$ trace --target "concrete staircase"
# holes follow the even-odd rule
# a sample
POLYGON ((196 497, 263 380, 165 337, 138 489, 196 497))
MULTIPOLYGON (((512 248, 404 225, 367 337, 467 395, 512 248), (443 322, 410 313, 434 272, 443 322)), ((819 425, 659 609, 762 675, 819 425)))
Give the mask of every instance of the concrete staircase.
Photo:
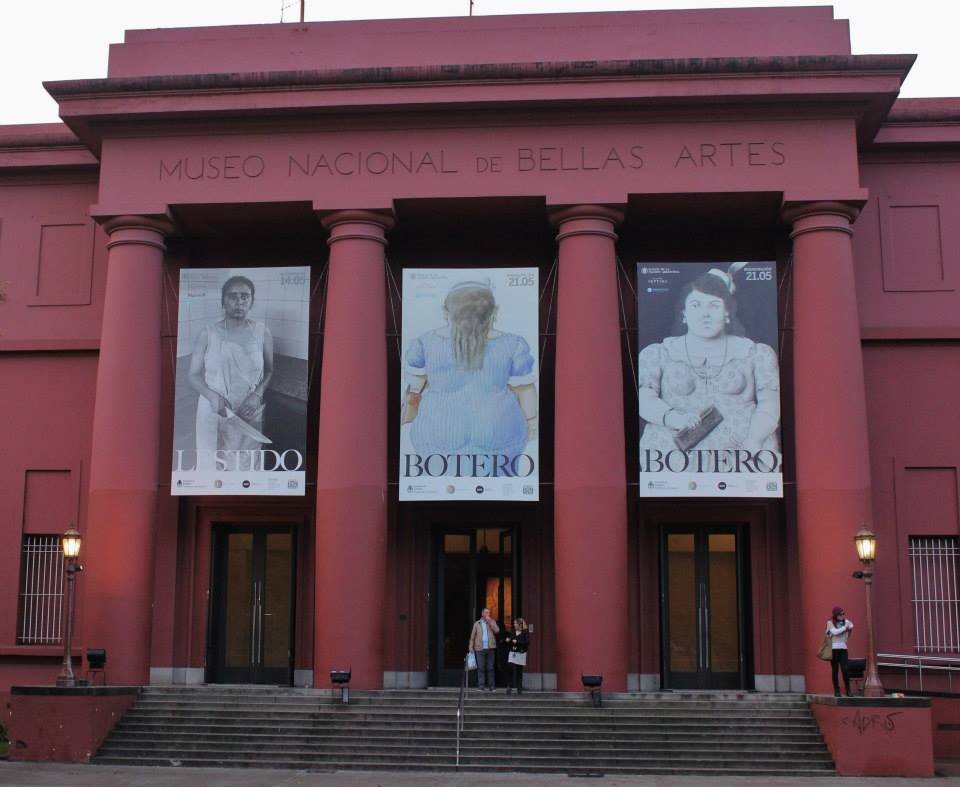
MULTIPOLYGON (((468 692, 459 770, 465 772, 505 771, 580 775, 619 774, 835 775, 834 765, 803 696, 747 693, 648 693, 604 695, 602 708, 593 708, 587 694, 531 692, 507 697, 501 689, 494 694, 468 692)), ((325 692, 292 688, 239 687, 147 688, 97 753, 94 764, 289 768, 319 770, 456 770, 456 690, 352 692, 349 706, 325 692)))

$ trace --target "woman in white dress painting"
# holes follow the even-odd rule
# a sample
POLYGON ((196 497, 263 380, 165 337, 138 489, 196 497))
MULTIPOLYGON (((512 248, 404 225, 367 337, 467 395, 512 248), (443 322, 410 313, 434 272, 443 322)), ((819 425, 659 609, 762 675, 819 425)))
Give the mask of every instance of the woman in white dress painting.
POLYGON ((268 327, 263 322, 249 318, 255 296, 255 286, 249 278, 238 275, 230 278, 222 285, 221 302, 224 312, 222 319, 207 326, 199 334, 192 353, 189 374, 190 385, 199 393, 196 421, 197 470, 257 470, 255 456, 263 444, 241 429, 240 419, 260 433, 263 429, 264 395, 273 373, 273 339, 268 327), (216 466, 216 450, 231 452, 220 455, 227 466, 216 466))

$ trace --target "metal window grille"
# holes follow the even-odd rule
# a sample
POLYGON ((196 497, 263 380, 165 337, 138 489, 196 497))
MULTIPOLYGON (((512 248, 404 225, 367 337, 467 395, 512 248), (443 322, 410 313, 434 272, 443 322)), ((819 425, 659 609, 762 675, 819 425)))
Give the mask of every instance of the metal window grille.
POLYGON ((960 539, 956 537, 911 537, 909 548, 912 567, 915 634, 915 650, 919 654, 960 652, 960 580, 958 576, 960 549, 960 539))
POLYGON ((49 645, 62 643, 61 623, 64 588, 64 559, 59 535, 27 535, 23 538, 19 626, 17 640, 19 644, 49 645))

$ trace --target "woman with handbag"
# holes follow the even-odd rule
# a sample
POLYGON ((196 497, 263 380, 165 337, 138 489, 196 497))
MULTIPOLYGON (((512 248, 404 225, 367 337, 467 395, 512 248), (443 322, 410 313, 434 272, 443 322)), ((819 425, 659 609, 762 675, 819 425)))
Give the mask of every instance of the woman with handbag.
POLYGON ((734 275, 748 263, 735 262, 725 270, 712 268, 680 289, 672 335, 643 348, 638 357, 639 411, 642 421, 640 449, 657 449, 665 453, 675 449, 747 449, 751 456, 763 449, 779 454, 780 382, 777 354, 771 346, 750 339, 737 316, 734 275))
POLYGON ((832 616, 826 623, 825 635, 831 639, 831 671, 834 693, 837 697, 841 696, 838 678, 838 669, 842 673, 846 695, 851 696, 850 680, 848 662, 848 650, 847 641, 854 625, 845 615, 843 608, 836 605, 832 610, 832 616))
POLYGON ((505 640, 509 648, 508 661, 510 668, 510 685, 507 690, 507 694, 511 694, 515 688, 518 694, 522 694, 524 668, 526 664, 527 654, 529 646, 529 632, 527 622, 522 618, 515 618, 513 622, 513 630, 505 640))

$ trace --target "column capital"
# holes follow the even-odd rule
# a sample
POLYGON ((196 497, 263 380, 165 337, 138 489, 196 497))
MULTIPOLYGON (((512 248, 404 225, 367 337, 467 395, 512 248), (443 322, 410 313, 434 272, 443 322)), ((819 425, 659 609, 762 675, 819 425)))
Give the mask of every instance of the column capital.
POLYGON ((827 231, 836 231, 851 235, 853 231, 851 226, 858 216, 862 206, 852 202, 832 201, 786 202, 781 211, 782 219, 792 225, 791 239, 808 232, 827 231))
POLYGON ((558 242, 566 238, 581 235, 601 235, 616 241, 618 237, 614 230, 615 226, 623 222, 624 216, 623 210, 603 205, 583 204, 549 210, 549 220, 558 230, 557 238, 558 242))
POLYGON ((174 232, 174 225, 170 217, 138 215, 118 215, 109 217, 95 217, 109 236, 107 244, 108 249, 120 245, 134 244, 151 246, 162 251, 166 250, 164 239, 174 232))
POLYGON ((349 209, 327 213, 321 216, 321 223, 331 234, 327 241, 328 247, 341 240, 356 239, 370 240, 387 246, 386 233, 394 227, 396 222, 391 211, 349 209))

